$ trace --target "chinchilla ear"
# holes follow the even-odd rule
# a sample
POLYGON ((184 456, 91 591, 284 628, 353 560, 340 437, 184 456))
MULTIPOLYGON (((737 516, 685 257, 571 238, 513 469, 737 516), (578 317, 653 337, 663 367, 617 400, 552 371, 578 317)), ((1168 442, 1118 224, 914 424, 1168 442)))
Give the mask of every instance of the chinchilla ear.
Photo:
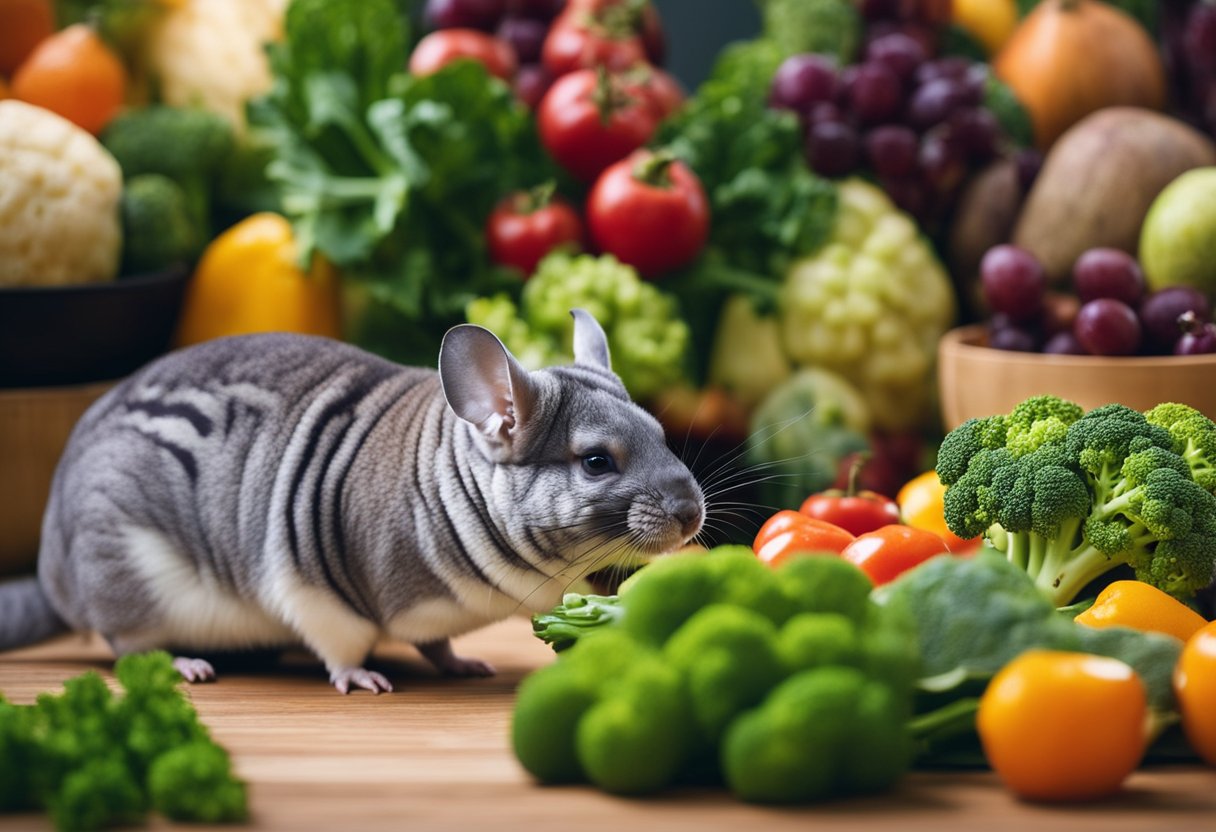
POLYGON ((494 334, 482 327, 463 323, 446 332, 441 345, 439 359, 439 374, 444 395, 453 412, 461 419, 472 424, 489 440, 508 445, 527 422, 536 399, 536 390, 527 372, 494 334))
POLYGON ((605 333, 596 319, 584 309, 573 309, 570 313, 574 320, 573 349, 576 363, 598 366, 605 370, 611 371, 610 355, 605 333))

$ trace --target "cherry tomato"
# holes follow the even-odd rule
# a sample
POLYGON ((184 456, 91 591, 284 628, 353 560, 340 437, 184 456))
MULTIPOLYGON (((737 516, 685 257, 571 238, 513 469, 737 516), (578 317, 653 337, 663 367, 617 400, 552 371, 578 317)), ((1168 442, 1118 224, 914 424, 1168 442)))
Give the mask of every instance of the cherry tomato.
POLYGON ((453 61, 467 59, 478 61, 493 75, 508 81, 513 77, 517 70, 517 61, 513 49, 505 42, 486 33, 472 29, 454 28, 435 31, 421 39, 410 56, 408 69, 411 73, 419 76, 432 74, 453 61))
POLYGON ((913 478, 900 489, 896 499, 903 522, 907 525, 935 533, 945 542, 950 551, 957 554, 976 550, 982 542, 982 537, 965 540, 954 534, 947 526, 944 517, 944 495, 947 487, 942 484, 935 471, 929 470, 913 478))
POLYGON ((1125 778, 1137 767, 1146 747, 1148 714, 1144 684, 1130 666, 1116 659, 1086 654, 1033 649, 1020 655, 997 673, 981 697, 977 715, 977 729, 989 763, 1007 787, 1025 799, 1045 801, 1074 801, 1095 799, 1117 792, 1125 778))
POLYGON ((775 569, 798 553, 839 553, 854 540, 853 534, 830 523, 812 518, 792 510, 784 510, 775 514, 761 527, 753 544, 753 550, 759 559, 775 569))
POLYGON ((546 194, 532 194, 522 191, 509 195, 499 203, 488 219, 486 233, 492 262, 520 269, 526 277, 531 275, 542 258, 557 246, 571 243, 579 246, 583 238, 582 224, 575 210, 565 201, 546 194))
POLYGON ((629 93, 622 80, 603 71, 579 70, 559 78, 541 100, 537 113, 540 138, 550 155, 571 174, 582 181, 591 181, 610 165, 624 158, 650 140, 658 123, 644 99, 629 93))
POLYGON ((601 14, 607 9, 616 7, 618 16, 625 13, 628 26, 640 36, 644 47, 646 58, 652 65, 659 66, 664 65, 666 54, 666 38, 658 10, 653 2, 633 0, 570 0, 567 8, 588 11, 601 14))
POLYGON ((909 526, 894 524, 860 535, 842 551, 841 555, 865 572, 876 585, 885 584, 906 571, 935 556, 948 552, 945 542, 936 534, 909 526))
POLYGON ((552 75, 559 76, 581 69, 604 67, 612 71, 624 70, 647 60, 645 46, 632 25, 620 11, 624 6, 606 6, 601 9, 570 7, 553 22, 542 46, 541 62, 552 75))
POLYGON ((647 64, 642 64, 629 69, 623 76, 629 89, 649 102, 656 116, 660 120, 667 118, 682 107, 685 100, 684 90, 676 79, 667 72, 647 64))
POLYGON ((874 491, 858 489, 859 476, 867 461, 865 457, 860 457, 851 465, 846 488, 829 490, 809 497, 804 501, 799 510, 808 516, 834 523, 855 535, 862 535, 892 524, 898 524, 900 520, 899 508, 893 500, 874 491))
POLYGON ((1209 765, 1216 766, 1216 661, 1216 622, 1210 622, 1188 639, 1174 671, 1173 683, 1182 718, 1183 729, 1191 746, 1209 765))
POLYGON ((698 178, 684 163, 665 155, 640 150, 606 169, 596 181, 587 199, 587 222, 592 239, 600 249, 635 267, 645 277, 655 277, 693 261, 704 247, 709 232, 709 210, 707 198, 698 178))

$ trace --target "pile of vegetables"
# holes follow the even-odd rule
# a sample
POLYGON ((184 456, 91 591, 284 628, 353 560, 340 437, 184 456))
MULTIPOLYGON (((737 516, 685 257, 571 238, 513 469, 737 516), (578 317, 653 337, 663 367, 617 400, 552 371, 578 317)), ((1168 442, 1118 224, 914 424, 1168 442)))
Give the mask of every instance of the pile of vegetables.
POLYGON ((246 785, 234 776, 228 753, 215 742, 178 686, 182 679, 167 653, 155 652, 124 656, 115 663, 114 673, 123 690, 118 696, 95 671, 66 680, 62 694, 41 694, 34 705, 18 706, 0 700, 0 813, 45 809, 59 830, 81 830, 140 823, 151 810, 175 821, 213 823, 241 821, 247 817, 246 785))

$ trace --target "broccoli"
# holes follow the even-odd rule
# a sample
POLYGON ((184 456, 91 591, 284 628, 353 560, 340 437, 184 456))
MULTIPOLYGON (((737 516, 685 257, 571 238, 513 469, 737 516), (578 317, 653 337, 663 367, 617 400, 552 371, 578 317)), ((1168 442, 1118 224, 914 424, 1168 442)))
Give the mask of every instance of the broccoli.
POLYGON ((772 803, 810 802, 840 795, 878 792, 890 787, 910 764, 912 747, 906 721, 909 716, 908 699, 867 678, 861 671, 846 667, 823 667, 798 673, 777 686, 760 707, 732 722, 722 746, 722 763, 727 783, 743 800, 772 803))
POLYGON ((171 265, 188 262, 197 255, 203 243, 203 234, 190 209, 185 192, 172 180, 160 174, 140 174, 125 181, 121 202, 123 237, 122 274, 134 274, 161 269, 171 265))
POLYGON ((554 664, 529 676, 520 686, 512 727, 515 752, 526 769, 543 782, 591 782, 608 791, 628 794, 649 793, 673 782, 725 777, 742 798, 752 800, 811 800, 837 793, 863 793, 888 786, 908 764, 907 722, 918 665, 916 642, 890 613, 869 600, 870 580, 844 559, 807 556, 772 571, 745 548, 725 546, 704 554, 677 555, 654 562, 630 579, 629 591, 617 599, 596 597, 587 605, 563 604, 577 617, 589 606, 606 609, 591 626, 569 630, 575 641, 554 664), (774 731, 784 736, 774 754, 765 750, 774 731), (746 771, 755 766, 768 774, 756 777, 746 771), (797 775, 802 767, 815 772, 811 777, 797 775), (789 710, 808 706, 807 716, 789 710), (835 694, 847 689, 845 705, 835 694), (779 784, 774 794, 763 781, 779 784), (805 696, 825 704, 811 706, 805 696))
POLYGON ((233 777, 227 752, 210 740, 193 707, 178 688, 180 677, 167 652, 126 655, 116 662, 115 673, 125 692, 117 697, 98 673, 88 672, 66 681, 62 694, 41 694, 33 706, 16 706, 0 701, 0 812, 46 807, 58 829, 83 829, 137 822, 147 813, 149 804, 173 819, 216 821, 241 819, 245 814, 245 785, 233 777))
POLYGON ((1055 397, 1039 396, 1018 405, 1010 414, 970 420, 952 431, 942 443, 936 470, 946 488, 945 519, 952 532, 969 537, 984 533, 994 547, 1031 576, 1040 590, 1058 607, 1070 603, 1086 585, 1115 568, 1126 565, 1142 580, 1185 600, 1212 580, 1216 554, 1209 543, 1216 535, 1216 497, 1204 486, 1212 484, 1216 425, 1186 405, 1166 404, 1150 410, 1151 417, 1116 403, 1083 413, 1077 405, 1055 397))
POLYGON ((113 119, 107 126, 101 137, 102 142, 119 163, 126 180, 145 174, 159 174, 175 181, 185 194, 191 217, 202 238, 209 237, 212 194, 222 169, 235 149, 235 136, 231 124, 223 117, 205 110, 155 105, 126 111, 113 119))
POLYGON ((822 53, 832 56, 842 65, 853 63, 861 40, 862 22, 857 10, 849 0, 759 0, 765 37, 778 45, 789 55, 808 52, 822 53))

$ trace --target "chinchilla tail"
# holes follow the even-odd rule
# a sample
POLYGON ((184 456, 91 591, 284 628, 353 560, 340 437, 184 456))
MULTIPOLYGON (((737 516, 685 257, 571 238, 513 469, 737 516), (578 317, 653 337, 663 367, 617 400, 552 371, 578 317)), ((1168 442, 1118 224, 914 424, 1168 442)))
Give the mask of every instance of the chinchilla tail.
POLYGON ((0 652, 37 643, 69 630, 68 626, 58 615, 51 606, 36 577, 30 577, 0 584, 0 652))

